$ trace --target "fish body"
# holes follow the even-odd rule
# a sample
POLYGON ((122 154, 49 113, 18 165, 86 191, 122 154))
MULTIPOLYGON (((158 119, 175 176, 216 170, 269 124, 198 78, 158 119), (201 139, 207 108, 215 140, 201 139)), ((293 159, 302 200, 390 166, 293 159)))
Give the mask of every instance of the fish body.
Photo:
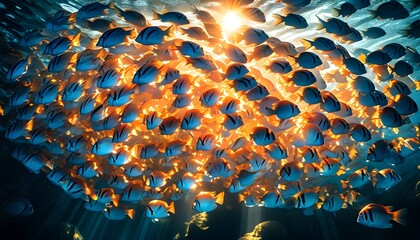
POLYGON ((378 204, 371 203, 362 208, 362 209, 359 213, 357 220, 357 222, 366 226, 373 228, 377 228, 381 229, 392 228, 391 220, 395 221, 403 225, 406 224, 405 220, 407 212, 407 209, 402 209, 392 213, 392 207, 389 207, 378 204))

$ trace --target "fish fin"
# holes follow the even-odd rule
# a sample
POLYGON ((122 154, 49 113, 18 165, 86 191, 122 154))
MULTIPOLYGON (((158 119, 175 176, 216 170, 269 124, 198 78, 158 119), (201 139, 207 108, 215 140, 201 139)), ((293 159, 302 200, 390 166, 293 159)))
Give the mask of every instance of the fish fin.
POLYGON ((154 11, 152 13, 152 20, 160 20, 162 15, 154 11))
POLYGON ((223 204, 224 200, 224 192, 221 192, 215 196, 216 201, 215 202, 221 205, 223 204))
POLYGON ((113 202, 114 206, 118 207, 120 196, 121 195, 113 195, 112 200, 112 204, 113 202))
POLYGON ((172 202, 169 206, 168 212, 173 213, 171 214, 175 214, 175 209, 174 202, 172 202))
POLYGON ((361 54, 358 58, 358 60, 359 60, 364 64, 366 64, 366 60, 367 56, 365 54, 361 54))
POLYGON ((378 17, 378 12, 374 10, 368 10, 370 14, 372 20, 373 19, 375 18, 378 17))
POLYGON ((312 41, 307 39, 301 38, 300 40, 302 44, 305 48, 306 49, 308 49, 312 47, 313 46, 313 42, 312 41))
POLYGON ((135 39, 138 34, 137 33, 135 28, 131 28, 133 29, 126 30, 130 32, 128 35, 129 38, 131 39, 135 39))
POLYGON ((245 200, 245 196, 241 194, 238 194, 238 202, 241 203, 239 202, 244 202, 245 200))
POLYGON ((388 64, 387 67, 388 72, 390 73, 394 73, 394 68, 388 64))
POLYGON ((127 214, 129 218, 130 216, 130 219, 133 219, 135 212, 135 210, 134 209, 131 209, 127 210, 127 214))
POLYGON ((316 204, 316 208, 319 209, 321 209, 323 205, 323 202, 317 202, 316 204))
POLYGON ((325 24, 327 23, 318 16, 316 16, 320 22, 319 24, 316 24, 316 30, 320 30, 325 28, 325 24))
POLYGON ((342 205, 342 209, 346 209, 348 206, 348 204, 347 203, 343 203, 342 205))
POLYGON ((275 26, 277 26, 283 22, 283 16, 279 14, 273 14, 274 20, 275 18, 274 25, 275 26))
POLYGON ((175 25, 172 25, 170 26, 164 31, 165 35, 169 37, 173 37, 174 35, 174 30, 173 26, 175 25))
POLYGON ((73 36, 72 43, 73 46, 80 46, 80 42, 81 30, 80 32, 73 36))
POLYGON ((333 8, 332 13, 332 14, 334 17, 338 17, 340 14, 340 9, 336 8, 333 8))
POLYGON ((404 226, 407 226, 406 217, 407 219, 407 208, 402 208, 404 209, 401 209, 397 211, 393 212, 393 216, 392 220, 393 220, 398 223, 404 226))
POLYGON ((404 29, 398 32, 398 33, 402 35, 404 37, 409 37, 410 35, 410 29, 404 29))

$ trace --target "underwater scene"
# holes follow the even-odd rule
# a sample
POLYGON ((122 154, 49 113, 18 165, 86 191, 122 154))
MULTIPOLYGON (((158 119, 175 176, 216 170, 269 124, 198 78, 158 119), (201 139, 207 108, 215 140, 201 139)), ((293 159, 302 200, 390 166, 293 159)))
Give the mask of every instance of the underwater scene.
POLYGON ((0 224, 0 239, 106 240, 169 239, 213 240, 350 239, 378 240, 387 239, 417 239, 420 225, 420 120, 418 108, 420 101, 420 0, 269 0, 217 0, 211 1, 181 0, 0 0, 0 224))

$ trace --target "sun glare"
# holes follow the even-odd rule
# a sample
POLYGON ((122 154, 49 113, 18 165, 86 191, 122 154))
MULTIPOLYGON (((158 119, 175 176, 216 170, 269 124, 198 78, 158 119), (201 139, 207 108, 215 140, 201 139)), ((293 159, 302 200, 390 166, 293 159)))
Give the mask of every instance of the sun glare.
POLYGON ((224 16, 223 23, 223 28, 225 32, 226 33, 230 33, 238 29, 241 25, 241 18, 237 13, 233 12, 229 12, 224 16))

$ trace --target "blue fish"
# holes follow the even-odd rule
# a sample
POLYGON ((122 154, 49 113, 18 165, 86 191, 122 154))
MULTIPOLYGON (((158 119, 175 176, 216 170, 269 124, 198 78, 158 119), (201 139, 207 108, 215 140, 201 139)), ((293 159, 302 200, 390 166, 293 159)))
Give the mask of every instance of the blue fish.
POLYGON ((307 146, 319 146, 324 144, 324 138, 321 130, 317 125, 309 123, 308 123, 304 126, 303 130, 304 138, 303 136, 304 141, 307 146))
POLYGON ((238 47, 234 45, 230 44, 228 44, 225 49, 225 54, 230 60, 241 63, 246 63, 248 60, 247 55, 238 47))
POLYGON ((233 130, 238 128, 244 124, 243 120, 241 116, 235 113, 231 114, 226 114, 223 122, 223 126, 227 129, 229 130, 233 130))
POLYGON ((165 135, 171 135, 175 133, 180 126, 181 125, 181 121, 175 117, 173 116, 171 116, 164 119, 163 120, 159 126, 160 134, 165 135))
POLYGON ((66 150, 70 152, 78 152, 86 145, 87 141, 84 137, 85 136, 75 136, 71 138, 70 138, 68 142, 66 144, 66 150))
POLYGON ((193 203, 193 209, 199 212, 209 212, 214 210, 217 208, 217 204, 221 205, 223 204, 224 196, 224 192, 220 192, 219 194, 215 195, 215 193, 211 192, 200 192, 196 197, 193 203))
POLYGON ((390 56, 388 56, 388 54, 381 50, 377 50, 368 54, 366 58, 366 63, 370 64, 383 65, 388 63, 392 60, 390 56))
POLYGON ((225 76, 228 80, 234 80, 239 79, 245 76, 249 72, 248 68, 244 65, 240 63, 234 63, 229 65, 228 65, 225 76))
POLYGON ((23 58, 19 60, 7 71, 6 76, 6 80, 13 81, 15 80, 26 72, 30 63, 30 59, 28 56, 27 58, 23 58))
POLYGON ((92 154, 94 154, 98 156, 101 156, 110 154, 114 149, 114 145, 112 141, 112 138, 106 137, 96 141, 92 147, 92 151, 91 149, 92 154))
POLYGON ((270 157, 277 161, 287 158, 288 156, 287 148, 280 143, 279 142, 275 142, 265 147, 265 151, 269 154, 270 157))
POLYGON ((400 94, 409 95, 411 94, 411 90, 409 88, 404 82, 396 80, 391 80, 390 83, 390 85, 385 86, 385 89, 387 89, 391 95, 395 97, 396 96, 400 94))
POLYGON ((254 77, 249 75, 246 75, 241 78, 233 80, 233 86, 235 90, 235 91, 239 92, 240 91, 245 91, 250 90, 258 86, 258 82, 257 81, 254 77))
POLYGON ((317 87, 309 86, 310 87, 305 87, 302 92, 302 100, 308 104, 317 104, 321 102, 322 100, 321 93, 319 89, 317 87))
POLYGON ((82 101, 79 109, 79 113, 82 115, 84 115, 88 114, 94 110, 95 108, 95 95, 91 95, 89 96, 88 96, 82 101))
POLYGON ((277 103, 275 108, 274 111, 278 119, 285 120, 296 116, 300 114, 300 110, 298 106, 295 104, 287 100, 282 100, 277 103))
POLYGON ((82 177, 88 179, 92 178, 98 174, 96 164, 94 161, 88 161, 86 162, 81 164, 77 170, 77 174, 82 177))
POLYGON ((188 130, 190 130, 195 129, 201 125, 201 122, 202 114, 199 110, 195 109, 190 109, 192 110, 188 110, 184 115, 181 124, 181 129, 188 130))
POLYGON ((178 95, 182 95, 188 92, 190 89, 192 85, 191 78, 189 75, 185 75, 177 79, 172 86, 172 93, 178 95))
POLYGON ((333 118, 335 119, 331 119, 331 126, 330 128, 332 133, 336 135, 345 134, 349 131, 349 124, 345 119, 341 118, 333 118))
POLYGON ((81 33, 80 31, 79 33, 73 36, 69 37, 58 37, 49 43, 47 45, 43 53, 44 54, 46 54, 56 56, 61 54, 69 50, 72 45, 74 46, 78 46, 80 45, 79 40, 81 33))
POLYGON ((200 27, 194 27, 184 28, 180 27, 180 31, 184 34, 188 35, 188 37, 198 40, 208 40, 209 38, 208 34, 200 27))
POLYGON ((348 24, 345 22, 339 19, 335 18, 330 18, 325 21, 320 18, 317 16, 318 19, 321 23, 317 29, 320 30, 325 28, 326 32, 329 33, 335 34, 340 36, 344 36, 350 34, 351 32, 351 30, 348 24))
POLYGON ((212 150, 215 146, 215 143, 216 139, 215 135, 211 134, 205 134, 207 135, 200 136, 197 141, 196 146, 196 150, 208 151, 212 150))
POLYGON ((216 70, 217 70, 217 68, 215 64, 211 59, 203 57, 199 57, 201 58, 186 58, 186 62, 194 67, 205 71, 206 72, 210 72, 216 70))
POLYGON ((132 80, 133 83, 138 84, 147 84, 152 82, 156 80, 156 79, 160 74, 160 70, 162 67, 159 63, 155 62, 151 62, 153 63, 147 63, 141 66, 137 71, 134 76, 132 80))
POLYGON ((131 97, 134 92, 134 89, 126 86, 125 85, 120 87, 119 87, 109 93, 108 97, 107 102, 109 106, 121 106, 127 104, 131 101, 131 97))
POLYGON ((71 28, 74 21, 75 15, 71 13, 64 10, 60 10, 56 12, 51 20, 47 22, 46 27, 46 29, 52 32, 56 32, 64 30, 71 28))
POLYGON ((387 54, 391 59, 398 59, 402 57, 406 54, 406 48, 400 44, 398 43, 390 43, 381 48, 381 50, 387 54))
POLYGON ((301 52, 298 57, 296 57, 290 56, 296 60, 296 61, 302 68, 311 69, 316 67, 322 65, 322 61, 321 60, 315 53, 309 52, 301 52))
POLYGON ((261 200, 264 207, 269 208, 279 208, 283 206, 285 202, 284 201, 280 194, 277 190, 272 190, 274 191, 269 191, 264 194, 261 200))
POLYGON ((119 11, 119 15, 127 22, 133 24, 137 26, 142 27, 146 26, 147 24, 146 18, 140 13, 136 11, 132 10, 124 10, 120 8, 117 6, 114 7, 119 11))
POLYGON ((341 8, 333 8, 332 15, 335 17, 341 16, 345 18, 350 16, 356 12, 357 10, 355 6, 351 3, 349 2, 345 2, 339 7, 341 8))
POLYGON ((162 80, 159 84, 162 85, 170 84, 171 83, 177 79, 178 79, 182 76, 181 75, 178 69, 168 67, 164 76, 162 80))
POLYGON ((252 131, 251 135, 250 135, 255 144, 259 146, 264 146, 269 144, 275 141, 275 136, 273 132, 267 128, 263 127, 255 127, 252 131))
POLYGON ((410 115, 418 112, 418 107, 416 102, 410 97, 406 95, 402 94, 396 96, 394 102, 390 105, 395 108, 396 111, 401 115, 410 115))
POLYGON ((156 26, 151 26, 143 29, 136 38, 135 41, 144 45, 149 45, 162 44, 164 36, 171 36, 172 34, 171 27, 173 26, 168 27, 166 30, 162 30, 162 29, 156 26))
POLYGON ((75 63, 77 59, 77 54, 71 52, 67 52, 60 55, 56 56, 52 59, 51 60, 48 65, 48 71, 51 73, 58 73, 63 71, 69 68, 70 65, 75 63))
POLYGON ((224 114, 231 114, 235 113, 238 109, 239 105, 239 100, 234 98, 228 97, 227 98, 226 97, 220 107, 220 112, 224 114))
POLYGON ((204 56, 204 51, 202 47, 198 44, 194 42, 190 41, 184 41, 180 40, 182 41, 174 41, 174 45, 175 45, 182 55, 187 56, 191 58, 199 58, 204 56))
POLYGON ((372 18, 388 19, 392 19, 395 20, 408 18, 410 14, 407 10, 402 4, 397 1, 393 0, 380 4, 376 10, 370 10, 372 18))
POLYGON ((211 107, 215 105, 218 102, 220 95, 219 91, 217 89, 213 88, 206 91, 200 96, 201 105, 205 107, 211 107))
POLYGON ((121 166, 129 162, 130 160, 130 153, 128 152, 124 149, 120 149, 115 153, 113 153, 109 155, 108 159, 108 163, 113 166, 121 166))
POLYGON ((279 24, 283 23, 288 26, 291 26, 297 29, 303 29, 309 26, 305 18, 300 15, 291 13, 290 13, 285 16, 284 16, 277 14, 273 14, 273 16, 275 19, 275 26, 279 25, 279 24))
POLYGON ((243 33, 243 39, 245 42, 245 44, 249 44, 253 43, 257 45, 258 45, 266 41, 269 37, 263 30, 255 28, 249 27, 247 27, 243 33))
POLYGON ((153 11, 153 20, 160 20, 163 22, 169 22, 173 23, 177 25, 183 25, 188 24, 190 23, 186 16, 183 14, 179 12, 173 12, 175 11, 168 12, 161 14, 158 13, 153 11))
POLYGON ((10 97, 8 102, 10 107, 16 107, 20 106, 28 101, 28 97, 30 92, 30 88, 26 87, 19 87, 15 89, 13 93, 10 97))
POLYGON ((341 106, 340 103, 333 93, 332 93, 328 91, 322 91, 321 93, 322 99, 322 103, 321 101, 320 106, 324 111, 329 112, 336 112, 341 110, 341 106))
POLYGON ((147 191, 144 190, 144 186, 140 185, 142 184, 135 183, 131 183, 133 184, 130 184, 125 188, 123 193, 121 194, 120 201, 137 203, 137 202, 141 201, 146 198, 148 194, 147 191))
POLYGON ((294 162, 289 162, 282 166, 279 173, 281 180, 290 181, 297 181, 301 177, 303 173, 303 169, 302 165, 297 162, 292 161, 294 162))
POLYGON ((396 73, 397 75, 401 77, 405 77, 409 75, 414 73, 414 69, 412 65, 406 62, 407 61, 399 60, 401 61, 397 61, 394 65, 392 69, 391 67, 392 73, 396 73))
POLYGON ((97 87, 105 89, 107 88, 111 88, 115 86, 117 84, 120 77, 120 75, 116 70, 112 69, 109 70, 104 73, 105 74, 100 75, 96 81, 96 83, 97 87))
POLYGON ((83 83, 82 83, 78 81, 74 82, 69 82, 64 89, 62 93, 62 100, 66 102, 72 102, 76 100, 82 96, 84 91, 83 90, 83 83))
POLYGON ((358 100, 361 105, 369 107, 377 105, 382 106, 384 106, 388 104, 388 100, 384 93, 380 91, 375 90, 375 91, 367 93, 368 94, 359 94, 358 96, 358 100))
POLYGON ((262 85, 257 85, 257 86, 250 90, 246 93, 246 96, 249 101, 255 101, 260 100, 269 95, 270 94, 266 87, 262 85))
POLYGON ((378 27, 371 27, 367 29, 363 31, 362 30, 362 34, 366 37, 372 39, 377 39, 382 37, 386 35, 386 33, 382 28, 378 27))
POLYGON ((306 49, 313 47, 317 50, 324 51, 332 51, 337 48, 336 47, 335 43, 331 40, 327 38, 323 37, 317 37, 312 40, 310 40, 302 38, 300 39, 303 45, 306 49))
POLYGON ((175 209, 173 201, 169 206, 166 202, 165 202, 161 200, 152 200, 146 205, 146 209, 144 215, 152 220, 152 222, 156 222, 160 220, 159 219, 168 217, 170 215, 169 213, 175 214, 175 209))
POLYGON ((153 112, 151 113, 150 113, 144 117, 144 123, 146 126, 147 130, 150 130, 155 128, 159 126, 163 121, 163 119, 158 116, 157 112, 153 112))
POLYGON ((182 95, 177 95, 172 104, 173 107, 178 108, 184 108, 191 104, 191 96, 186 94, 182 95))
POLYGON ((297 86, 308 86, 316 82, 316 78, 314 74, 311 71, 307 70, 296 70, 295 72, 294 70, 292 77, 288 79, 291 81, 297 86))
POLYGON ((387 127, 397 127, 401 126, 409 121, 409 119, 407 118, 403 120, 401 116, 395 108, 391 107, 385 107, 379 111, 379 117, 383 125, 387 127))
POLYGON ((119 28, 113 28, 106 31, 100 36, 96 45, 105 48, 109 48, 120 44, 126 41, 127 41, 128 37, 133 35, 135 33, 133 29, 127 30, 117 27, 119 28))
POLYGON ((357 91, 360 93, 366 93, 373 92, 375 91, 375 87, 372 81, 367 78, 362 76, 358 76, 357 79, 356 77, 352 83, 352 87, 357 91))
POLYGON ((304 147, 302 148, 301 149, 301 155, 305 163, 309 163, 307 164, 319 162, 320 158, 320 156, 319 152, 316 148, 304 147))
POLYGON ((15 197, 6 201, 5 206, 5 212, 11 216, 28 216, 34 214, 34 210, 32 205, 30 201, 28 199, 20 197, 15 197))
POLYGON ((58 109, 48 112, 47 117, 47 127, 50 129, 54 129, 62 127, 67 123, 67 116, 63 109, 58 109))
POLYGON ((151 143, 149 144, 147 144, 142 147, 140 153, 140 157, 144 159, 151 158, 152 158, 158 155, 159 153, 159 146, 155 144, 151 143))
POLYGON ((284 74, 288 73, 292 71, 292 68, 289 62, 282 60, 276 60, 272 62, 271 63, 270 65, 266 65, 266 69, 269 69, 271 72, 275 73, 284 74))
POLYGON ((135 211, 134 209, 127 209, 120 207, 106 207, 104 211, 104 216, 110 220, 122 220, 127 218, 128 217, 131 219, 133 219, 135 211))
POLYGON ((106 13, 106 10, 113 7, 113 3, 105 4, 103 4, 98 2, 94 2, 89 4, 88 4, 81 7, 76 14, 76 20, 84 20, 86 19, 98 17, 106 13))
MULTIPOLYGON (((146 169, 144 167, 137 163, 133 162, 129 162, 123 166, 124 170, 124 174, 130 177, 137 177, 143 175, 146 169)), ((121 196, 122 198, 124 197, 122 196, 121 196)), ((128 187, 130 187, 129 185, 128 187)))
POLYGON ((367 73, 366 67, 364 65, 361 61, 356 58, 352 57, 348 57, 343 60, 343 61, 347 69, 348 70, 354 74, 358 75, 362 75, 366 73, 367 73))
POLYGON ((320 112, 313 112, 311 113, 305 113, 305 118, 307 121, 307 123, 310 123, 315 125, 318 126, 321 131, 324 131, 330 128, 330 122, 329 118, 322 113, 320 112))
POLYGON ((365 142, 370 140, 371 138, 371 134, 368 128, 367 128, 362 124, 355 123, 350 129, 349 132, 351 136, 355 141, 360 142, 365 142))

